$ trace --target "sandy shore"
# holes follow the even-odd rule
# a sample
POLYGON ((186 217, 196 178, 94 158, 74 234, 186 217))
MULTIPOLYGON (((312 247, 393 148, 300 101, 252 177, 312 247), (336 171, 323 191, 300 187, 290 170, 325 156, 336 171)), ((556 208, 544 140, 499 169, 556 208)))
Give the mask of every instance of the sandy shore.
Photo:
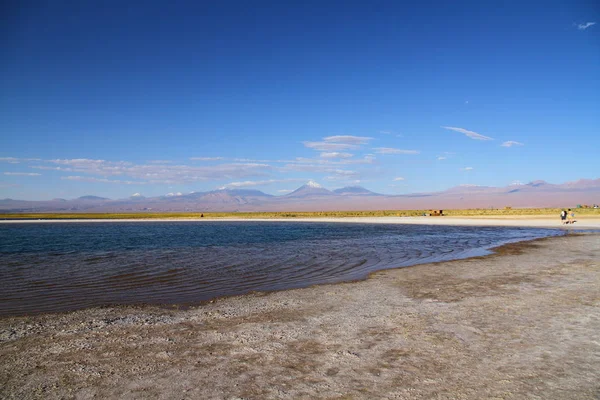
POLYGON ((557 228, 574 230, 583 229, 600 229, 600 218, 587 216, 578 217, 576 223, 567 225, 562 224, 559 218, 548 216, 508 216, 486 217, 445 217, 350 217, 328 218, 272 218, 268 219, 250 218, 168 218, 146 219, 97 219, 45 220, 0 220, 0 224, 39 223, 79 223, 140 222, 168 222, 172 221, 191 222, 213 222, 217 221, 232 222, 314 222, 388 224, 448 225, 461 226, 500 226, 557 228))
POLYGON ((572 235, 504 246, 491 256, 378 272, 365 281, 222 299, 187 310, 134 307, 91 309, 64 314, 0 319, 0 399, 116 398, 265 399, 271 398, 422 399, 600 399, 600 235, 572 235))

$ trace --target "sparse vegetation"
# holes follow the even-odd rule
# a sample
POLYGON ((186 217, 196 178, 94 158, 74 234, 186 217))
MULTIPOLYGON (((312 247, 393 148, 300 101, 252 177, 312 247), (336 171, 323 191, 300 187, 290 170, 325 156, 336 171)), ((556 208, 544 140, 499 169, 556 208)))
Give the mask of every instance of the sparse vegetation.
MULTIPOLYGON (((381 210, 377 211, 333 211, 311 212, 204 212, 170 212, 153 213, 149 212, 127 213, 22 213, 0 214, 0 220, 60 219, 64 220, 75 219, 162 219, 166 218, 173 219, 188 219, 192 218, 207 219, 242 218, 246 219, 311 218, 367 217, 400 217, 421 216, 430 212, 428 210, 381 210)), ((452 217, 501 217, 506 216, 553 217, 558 216, 562 208, 527 208, 515 209, 511 208, 495 209, 444 209, 444 215, 452 217)), ((578 216, 600 216, 600 209, 572 207, 578 216)))

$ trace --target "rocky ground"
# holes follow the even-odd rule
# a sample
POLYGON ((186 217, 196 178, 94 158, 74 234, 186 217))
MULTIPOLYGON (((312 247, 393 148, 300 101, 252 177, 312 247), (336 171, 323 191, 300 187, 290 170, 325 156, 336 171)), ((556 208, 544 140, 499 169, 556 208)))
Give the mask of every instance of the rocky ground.
POLYGON ((222 299, 186 310, 139 307, 90 309, 64 314, 0 319, 0 399, 112 398, 247 399, 284 398, 375 399, 600 399, 600 235, 570 235, 562 237, 504 246, 492 256, 378 272, 365 281, 222 299))

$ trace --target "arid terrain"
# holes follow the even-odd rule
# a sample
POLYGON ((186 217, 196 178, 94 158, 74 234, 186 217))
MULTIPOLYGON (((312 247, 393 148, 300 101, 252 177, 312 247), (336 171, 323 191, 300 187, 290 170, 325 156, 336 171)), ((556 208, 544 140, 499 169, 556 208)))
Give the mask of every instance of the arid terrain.
POLYGON ((443 399, 600 399, 600 236, 596 234, 571 235, 503 246, 491 256, 378 272, 365 281, 227 298, 187 309, 139 307, 90 309, 63 314, 0 319, 0 399, 119 398, 262 399, 266 398, 443 399))

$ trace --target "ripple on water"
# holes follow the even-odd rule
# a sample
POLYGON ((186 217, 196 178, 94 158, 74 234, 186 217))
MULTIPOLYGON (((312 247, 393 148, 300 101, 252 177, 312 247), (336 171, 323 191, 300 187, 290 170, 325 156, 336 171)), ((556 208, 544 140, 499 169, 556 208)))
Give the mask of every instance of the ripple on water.
POLYGON ((360 279, 377 270, 482 255, 490 248, 504 243, 562 234, 557 230, 524 228, 425 226, 368 224, 223 222, 194 224, 173 222, 159 223, 115 223, 97 224, 30 224, 0 225, 0 315, 64 311, 100 305, 148 303, 160 304, 193 303, 220 296, 302 287, 311 285, 360 279))

